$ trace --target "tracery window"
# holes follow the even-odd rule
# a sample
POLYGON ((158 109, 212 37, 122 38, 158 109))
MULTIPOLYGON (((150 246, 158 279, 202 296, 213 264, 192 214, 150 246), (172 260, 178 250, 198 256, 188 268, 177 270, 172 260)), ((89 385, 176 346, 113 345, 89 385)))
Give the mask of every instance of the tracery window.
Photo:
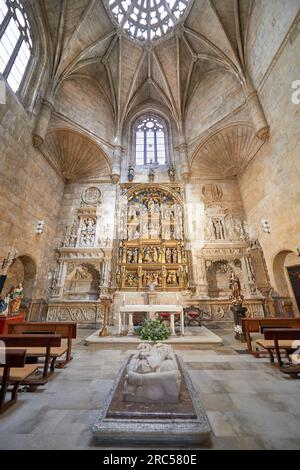
POLYGON ((17 92, 21 83, 32 52, 32 39, 28 17, 20 0, 0 0, 0 72, 6 79, 13 91, 17 92))
POLYGON ((166 126, 163 120, 155 116, 148 116, 139 120, 134 129, 135 137, 135 161, 136 165, 146 165, 151 163, 161 165, 166 164, 166 126))
POLYGON ((167 34, 182 18, 186 10, 190 0, 105 0, 108 10, 118 26, 122 28, 132 37, 142 41, 152 40, 156 40, 167 34))

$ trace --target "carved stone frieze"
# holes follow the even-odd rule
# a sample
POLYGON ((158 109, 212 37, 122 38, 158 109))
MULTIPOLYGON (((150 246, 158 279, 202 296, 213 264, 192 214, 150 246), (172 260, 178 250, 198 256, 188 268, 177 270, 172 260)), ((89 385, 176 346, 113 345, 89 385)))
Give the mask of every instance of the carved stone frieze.
POLYGON ((47 321, 73 321, 79 323, 93 323, 101 321, 101 313, 98 304, 60 304, 52 305, 50 304, 48 308, 47 321))

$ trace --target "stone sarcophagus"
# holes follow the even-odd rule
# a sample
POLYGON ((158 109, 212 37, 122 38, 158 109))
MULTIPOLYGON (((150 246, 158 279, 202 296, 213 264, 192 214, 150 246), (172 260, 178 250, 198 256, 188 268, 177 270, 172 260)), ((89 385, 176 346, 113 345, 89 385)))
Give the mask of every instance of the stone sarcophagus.
POLYGON ((127 372, 125 380, 123 396, 125 401, 141 403, 146 402, 175 403, 179 401, 179 397, 181 381, 181 376, 175 356, 171 347, 167 344, 159 343, 152 346, 148 343, 143 343, 138 346, 138 350, 131 359, 127 367, 127 372))

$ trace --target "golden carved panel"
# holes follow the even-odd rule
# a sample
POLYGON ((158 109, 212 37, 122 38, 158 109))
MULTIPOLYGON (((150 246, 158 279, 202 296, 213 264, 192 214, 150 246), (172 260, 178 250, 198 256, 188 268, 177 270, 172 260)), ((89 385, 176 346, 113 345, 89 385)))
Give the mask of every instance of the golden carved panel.
POLYGON ((134 185, 136 186, 123 188, 122 203, 120 210, 120 235, 118 255, 118 262, 117 281, 119 289, 126 290, 143 290, 148 289, 149 285, 154 284, 157 290, 179 290, 186 289, 188 284, 188 275, 186 253, 184 247, 184 218, 181 191, 179 187, 171 187, 155 185, 134 185))

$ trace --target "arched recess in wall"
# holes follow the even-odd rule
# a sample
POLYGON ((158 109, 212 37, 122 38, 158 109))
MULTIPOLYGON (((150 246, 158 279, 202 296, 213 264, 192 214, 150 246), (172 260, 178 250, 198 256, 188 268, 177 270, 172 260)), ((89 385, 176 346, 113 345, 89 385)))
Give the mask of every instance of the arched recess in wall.
POLYGON ((100 273, 93 264, 84 263, 77 266, 68 274, 67 279, 65 285, 65 297, 71 300, 76 300, 84 298, 86 300, 97 300, 99 296, 100 273))
POLYGON ((229 124, 215 131, 201 142, 193 154, 191 160, 191 164, 192 176, 198 177, 202 176, 209 178, 220 178, 220 179, 237 177, 245 168, 257 153, 263 144, 261 140, 257 138, 255 130, 252 125, 246 122, 229 124))
POLYGON ((68 128, 54 128, 49 131, 46 137, 42 150, 48 160, 50 160, 57 171, 61 173, 64 178, 67 182, 80 182, 84 181, 91 182, 100 179, 106 179, 110 177, 111 171, 111 164, 109 158, 100 146, 100 145, 84 134, 68 128))
POLYGON ((273 271, 275 283, 276 290, 280 296, 285 297, 291 297, 293 301, 296 313, 298 310, 300 313, 300 259, 298 255, 294 252, 290 250, 281 250, 275 257, 273 263, 273 271))
POLYGON ((9 269, 7 274, 7 278, 4 286, 3 293, 5 295, 11 291, 11 289, 21 283, 23 284, 23 298, 22 305, 27 306, 29 305, 33 297, 33 293, 36 281, 36 265, 34 260, 30 256, 26 255, 23 255, 18 257, 11 267, 9 269))

